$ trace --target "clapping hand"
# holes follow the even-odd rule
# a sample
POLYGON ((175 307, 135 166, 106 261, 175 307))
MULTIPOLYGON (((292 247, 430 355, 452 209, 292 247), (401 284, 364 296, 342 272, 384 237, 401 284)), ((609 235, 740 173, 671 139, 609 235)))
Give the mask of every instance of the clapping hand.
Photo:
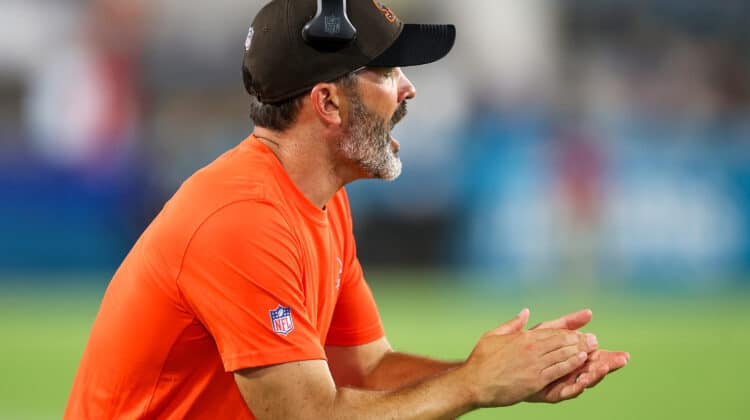
MULTIPOLYGON (((591 388, 598 384, 605 376, 625 366, 629 360, 630 356, 628 352, 617 352, 597 349, 590 353, 585 363, 575 371, 551 383, 541 391, 526 399, 530 402, 543 402, 554 403, 577 397, 587 388, 591 388)), ((578 330, 590 322, 592 318, 592 312, 588 310, 582 310, 561 317, 557 319, 541 323, 531 329, 559 329, 578 330)))

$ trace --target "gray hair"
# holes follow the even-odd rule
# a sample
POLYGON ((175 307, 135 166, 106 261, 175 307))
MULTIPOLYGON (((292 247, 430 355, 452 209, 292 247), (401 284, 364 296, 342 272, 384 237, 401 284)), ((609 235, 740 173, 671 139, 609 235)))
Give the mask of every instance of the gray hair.
MULTIPOLYGON (((295 122, 301 109, 304 99, 310 92, 306 92, 297 96, 278 103, 266 104, 259 101, 256 96, 251 96, 250 105, 250 117, 256 126, 267 128, 276 131, 284 131, 291 127, 295 122)), ((356 86, 357 80, 355 73, 351 72, 333 81, 333 83, 341 85, 347 94, 351 94, 356 86)))

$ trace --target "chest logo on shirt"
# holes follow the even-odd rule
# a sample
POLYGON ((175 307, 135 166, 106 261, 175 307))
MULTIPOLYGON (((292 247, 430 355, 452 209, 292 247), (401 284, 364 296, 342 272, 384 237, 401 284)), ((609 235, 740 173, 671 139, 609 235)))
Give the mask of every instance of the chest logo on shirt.
POLYGON ((291 308, 279 305, 274 309, 269 311, 273 331, 280 335, 286 336, 292 331, 294 327, 291 308))

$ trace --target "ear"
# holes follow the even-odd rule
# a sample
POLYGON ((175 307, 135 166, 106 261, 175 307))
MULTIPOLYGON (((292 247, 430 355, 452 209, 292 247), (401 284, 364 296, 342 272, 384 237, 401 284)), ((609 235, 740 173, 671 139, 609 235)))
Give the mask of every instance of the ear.
POLYGON ((337 126, 342 124, 343 120, 341 113, 341 104, 343 97, 343 92, 335 84, 329 83, 320 83, 314 86, 310 94, 311 105, 316 114, 323 124, 337 126))

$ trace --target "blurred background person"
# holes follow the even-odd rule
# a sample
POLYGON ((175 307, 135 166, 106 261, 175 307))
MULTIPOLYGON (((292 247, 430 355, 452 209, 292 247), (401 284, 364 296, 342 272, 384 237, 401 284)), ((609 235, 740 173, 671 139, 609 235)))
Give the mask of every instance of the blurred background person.
POLYGON ((73 168, 90 174, 122 171, 126 165, 124 161, 133 160, 141 117, 140 85, 143 7, 139 1, 126 2, 111 0, 96 0, 80 17, 80 24, 72 33, 56 38, 30 80, 27 102, 27 113, 33 151, 56 166, 73 168))
POLYGON ((98 0, 90 3, 70 5, 76 11, 52 9, 68 23, 41 40, 43 45, 29 47, 39 55, 23 72, 26 93, 22 101, 25 116, 21 131, 14 134, 23 140, 10 154, 16 157, 3 169, 4 175, 0 188, 7 192, 2 223, 9 242, 1 260, 10 266, 30 265, 36 268, 99 268, 111 266, 122 253, 122 249, 135 239, 134 230, 144 223, 144 205, 149 192, 143 185, 147 179, 150 163, 143 152, 143 106, 141 85, 144 7, 137 1, 98 0))

